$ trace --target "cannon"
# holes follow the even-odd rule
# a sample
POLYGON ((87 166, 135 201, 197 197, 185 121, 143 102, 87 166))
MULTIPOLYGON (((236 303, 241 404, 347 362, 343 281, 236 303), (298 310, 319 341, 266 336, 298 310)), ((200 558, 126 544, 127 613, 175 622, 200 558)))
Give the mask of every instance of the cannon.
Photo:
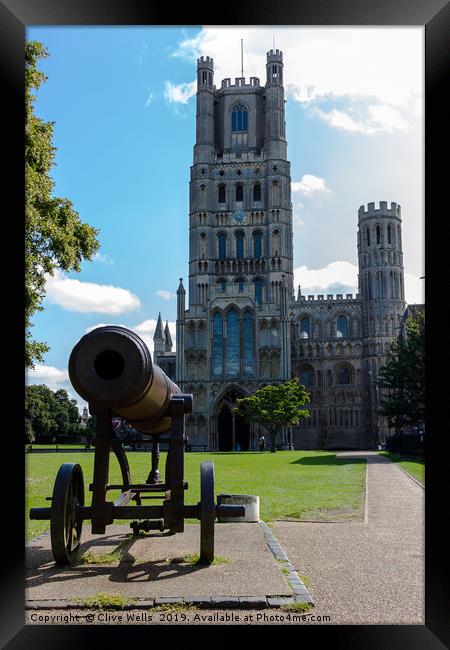
POLYGON ((130 525, 136 536, 141 531, 160 530, 173 534, 184 532, 184 518, 200 519, 200 560, 207 564, 214 560, 214 523, 217 516, 245 516, 245 506, 216 504, 214 494, 214 465, 212 461, 202 461, 200 469, 200 502, 192 505, 185 504, 184 496, 188 486, 184 479, 185 414, 192 412, 192 395, 186 394, 152 361, 150 353, 144 342, 135 332, 121 326, 103 326, 95 329, 82 337, 72 350, 69 361, 69 377, 74 388, 80 396, 88 402, 90 413, 96 416, 93 481, 89 486, 92 496, 91 506, 85 506, 84 483, 81 466, 76 463, 63 463, 56 476, 52 496, 47 498, 51 503, 51 507, 30 509, 30 519, 50 520, 50 533, 53 556, 57 564, 70 565, 76 563, 79 557, 83 520, 91 520, 92 534, 104 534, 107 526, 117 519, 133 520, 130 525), (143 443, 150 439, 152 444, 150 472, 144 483, 133 483, 124 447, 113 426, 113 418, 121 418, 143 434, 143 443), (109 484, 109 463, 111 450, 115 455, 120 468, 121 484, 109 484), (164 480, 160 477, 159 467, 159 442, 168 443, 164 480), (120 496, 114 501, 106 499, 110 490, 121 490, 120 496), (142 501, 155 499, 163 500, 159 505, 143 505, 142 501))

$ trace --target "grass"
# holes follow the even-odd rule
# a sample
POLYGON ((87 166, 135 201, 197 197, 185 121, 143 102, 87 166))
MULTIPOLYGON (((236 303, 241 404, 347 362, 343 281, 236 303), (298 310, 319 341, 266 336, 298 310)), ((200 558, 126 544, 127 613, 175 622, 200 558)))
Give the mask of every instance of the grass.
MULTIPOLYGON (((196 504, 200 498, 200 464, 205 460, 213 460, 215 465, 215 496, 220 493, 251 494, 260 496, 260 519, 267 521, 282 519, 328 519, 353 518, 363 510, 365 479, 365 461, 361 459, 337 458, 334 453, 325 451, 279 451, 274 454, 255 452, 229 453, 185 453, 185 479, 189 485, 185 500, 187 504, 196 504)), ((37 536, 49 527, 49 521, 33 521, 29 519, 29 508, 51 506, 44 498, 52 494, 54 481, 60 465, 65 462, 77 462, 82 466, 85 484, 86 504, 90 505, 91 497, 88 486, 93 476, 94 454, 72 452, 53 454, 29 454, 25 455, 26 473, 26 533, 28 539, 37 536)), ((133 482, 144 482, 150 467, 150 453, 127 452, 133 482)), ((109 483, 121 483, 119 464, 111 453, 109 483)), ((164 472, 166 453, 161 452, 160 469, 164 472)), ((114 500, 119 495, 119 491, 110 491, 107 498, 114 500)))
POLYGON ((283 605, 281 609, 284 611, 307 612, 313 608, 312 604, 308 602, 294 602, 296 603, 292 603, 285 605, 283 605))
POLYGON ((397 452, 380 452, 380 455, 384 456, 396 463, 417 480, 425 486, 425 463, 424 459, 406 456, 402 456, 397 452))
POLYGON ((129 549, 133 542, 133 536, 131 533, 127 538, 118 545, 113 551, 106 553, 94 553, 90 551, 85 552, 80 559, 80 563, 87 564, 112 564, 118 562, 130 562, 131 560, 127 558, 129 549))
POLYGON ((100 593, 81 599, 70 599, 75 603, 85 605, 89 607, 101 609, 119 609, 136 604, 136 600, 127 598, 121 595, 112 594, 112 595, 101 592, 100 593))

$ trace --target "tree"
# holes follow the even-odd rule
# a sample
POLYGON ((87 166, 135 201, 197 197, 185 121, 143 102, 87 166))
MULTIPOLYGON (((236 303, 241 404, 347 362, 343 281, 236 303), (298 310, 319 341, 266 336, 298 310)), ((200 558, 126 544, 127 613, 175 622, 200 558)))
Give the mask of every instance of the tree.
POLYGON ((26 389, 26 412, 25 431, 28 438, 34 437, 42 439, 58 435, 77 434, 81 431, 79 414, 76 400, 70 399, 66 390, 60 389, 54 392, 45 385, 28 385, 26 389))
POLYGON ((423 313, 408 317, 406 324, 406 336, 398 338, 391 346, 386 365, 380 369, 377 381, 378 386, 382 389, 380 396, 380 413, 389 418, 389 426, 396 426, 400 421, 404 424, 413 424, 423 421, 425 417, 425 318, 423 313))
POLYGON ((26 113, 25 136, 25 320, 27 330, 25 356, 26 368, 34 368, 34 360, 43 361, 43 354, 50 349, 46 343, 33 340, 29 329, 32 325, 31 318, 36 311, 42 311, 41 303, 45 295, 46 274, 52 275, 56 269, 81 271, 80 263, 83 259, 90 260, 100 246, 96 238, 99 231, 81 221, 71 202, 67 199, 52 196, 54 182, 49 173, 54 164, 55 148, 52 143, 54 122, 45 122, 33 114, 35 97, 32 90, 38 90, 47 77, 37 67, 38 60, 48 56, 48 50, 38 41, 26 42, 25 57, 25 91, 26 113))
POLYGON ((259 388, 253 395, 236 400, 235 413, 243 417, 249 422, 259 423, 267 429, 271 440, 271 452, 276 452, 276 437, 282 426, 298 424, 301 418, 309 416, 309 410, 300 408, 309 402, 310 397, 302 384, 296 378, 280 384, 269 385, 259 388))

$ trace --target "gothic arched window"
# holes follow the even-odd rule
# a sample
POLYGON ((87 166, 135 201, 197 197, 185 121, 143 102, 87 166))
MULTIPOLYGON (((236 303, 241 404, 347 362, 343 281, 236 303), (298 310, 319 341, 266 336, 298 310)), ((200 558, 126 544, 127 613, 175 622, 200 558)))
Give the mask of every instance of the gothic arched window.
POLYGON ((337 374, 337 384, 341 385, 350 384, 351 382, 351 375, 350 371, 348 367, 344 367, 340 368, 337 374))
POLYGON ((225 203, 226 199, 226 193, 225 186, 224 184, 220 184, 218 188, 218 203, 223 204, 225 203))
POLYGON ((348 322, 346 317, 344 316, 340 316, 337 318, 336 325, 336 332, 338 337, 347 338, 348 336, 348 322))
POLYGON ((311 334, 311 328, 310 319, 307 317, 302 317, 300 321, 300 338, 310 338, 311 334))
POLYGON ((224 278, 220 278, 217 282, 220 286, 221 293, 226 291, 226 279, 224 278))
POLYGON ((366 228, 367 245, 369 248, 370 246, 370 229, 368 228, 366 228))
POLYGON ((242 259, 244 256, 244 234, 242 231, 238 231, 235 235, 236 241, 236 255, 237 259, 242 259))
POLYGON ((226 243, 227 235, 224 233, 220 233, 218 234, 219 254, 219 260, 225 260, 226 258, 226 243))
POLYGON ((388 224, 387 229, 387 234, 388 244, 392 244, 392 231, 391 226, 392 225, 388 224))
POLYGON ((376 228, 376 233, 377 245, 379 245, 381 240, 381 230, 379 225, 377 225, 376 228))
POLYGON ((227 338, 226 342, 227 354, 227 376, 232 377, 239 376, 240 370, 240 325, 238 313, 233 307, 227 314, 227 338))
POLYGON ((238 104, 234 106, 232 113, 232 132, 242 132, 248 130, 248 112, 245 106, 241 104, 238 104))
POLYGON ((219 376, 223 374, 223 323, 222 316, 219 312, 215 312, 213 319, 213 376, 219 376))
POLYGON ((257 303, 257 304, 261 305, 262 304, 263 296, 263 292, 264 280, 260 279, 257 279, 254 281, 255 285, 255 299, 257 303))
POLYGON ((254 320, 252 312, 248 311, 244 312, 243 325, 243 372, 244 376, 253 376, 254 370, 254 320))
POLYGON ((253 192, 253 201, 256 202, 260 202, 261 200, 261 185, 258 183, 254 185, 253 192))
POLYGON ((300 367, 300 383, 304 385, 305 386, 310 386, 314 385, 314 370, 312 366, 308 365, 300 367))
POLYGON ((236 186, 236 192, 235 197, 236 202, 242 202, 243 200, 243 185, 240 183, 239 182, 236 186))
POLYGON ((253 233, 253 246, 254 258, 261 258, 262 256, 262 240, 263 234, 259 231, 257 231, 253 233))

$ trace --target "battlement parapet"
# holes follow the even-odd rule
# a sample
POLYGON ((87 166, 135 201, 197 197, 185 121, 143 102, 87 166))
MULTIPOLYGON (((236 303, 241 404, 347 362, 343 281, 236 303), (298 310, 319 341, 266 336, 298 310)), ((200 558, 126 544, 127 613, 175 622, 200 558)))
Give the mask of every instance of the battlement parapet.
POLYGON ((213 70, 214 65, 212 57, 206 56, 201 56, 197 61, 197 67, 200 68, 207 68, 213 70))
POLYGON ((358 293, 354 295, 351 293, 347 293, 344 298, 344 294, 327 294, 325 300, 323 294, 315 295, 314 294, 302 295, 295 300, 296 303, 308 303, 339 302, 343 302, 358 301, 360 297, 358 293))
POLYGON ((245 77, 236 77, 234 85, 231 82, 231 78, 226 78, 222 80, 220 90, 230 88, 237 88, 235 87, 244 88, 242 87, 251 88, 260 87, 260 81, 258 77, 250 77, 248 84, 245 77))
POLYGON ((367 205, 367 211, 364 205, 361 205, 358 210, 358 219, 364 218, 364 219, 372 217, 389 216, 393 216, 401 219, 401 206, 395 202, 391 202, 391 206, 392 207, 388 208, 388 201, 379 201, 379 208, 375 208, 375 202, 369 202, 367 205))
POLYGON ((281 50, 275 49, 277 50, 272 49, 268 51, 266 55, 267 59, 267 63, 275 61, 282 62, 283 58, 283 54, 281 50))

